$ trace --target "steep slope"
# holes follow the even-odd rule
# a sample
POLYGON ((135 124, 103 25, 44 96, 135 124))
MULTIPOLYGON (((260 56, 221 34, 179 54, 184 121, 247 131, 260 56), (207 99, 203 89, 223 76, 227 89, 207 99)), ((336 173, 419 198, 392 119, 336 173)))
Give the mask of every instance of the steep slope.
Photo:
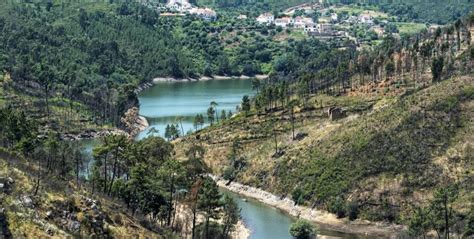
POLYGON ((241 145, 237 151, 243 166, 237 171, 235 180, 245 184, 258 187, 286 197, 298 190, 297 200, 307 205, 329 209, 338 200, 357 201, 363 218, 378 220, 401 221, 410 211, 412 205, 424 204, 435 188, 452 183, 458 183, 462 189, 458 198, 459 210, 468 210, 466 201, 473 197, 472 179, 474 175, 473 152, 474 81, 472 75, 456 76, 421 90, 396 96, 347 96, 341 97, 315 96, 310 100, 317 109, 296 113, 297 131, 308 136, 298 140, 292 140, 289 112, 281 111, 266 115, 240 116, 226 122, 220 127, 211 127, 199 133, 199 140, 190 137, 178 143, 178 148, 185 148, 187 144, 199 142, 206 148, 207 163, 219 176, 234 162, 232 148, 237 140, 241 145), (332 122, 325 113, 330 105, 344 108, 349 116, 332 122), (278 154, 275 153, 275 130, 277 134, 278 154), (284 119, 274 123, 271 118, 284 119))
POLYGON ((92 195, 88 191, 76 187, 74 183, 57 178, 51 178, 41 182, 41 189, 38 194, 34 195, 37 176, 37 166, 31 163, 27 163, 23 158, 2 150, 0 154, 0 217, 2 228, 0 228, 0 237, 27 238, 44 238, 51 237, 56 238, 89 236, 106 237, 113 237, 164 238, 157 232, 153 232, 141 226, 139 220, 126 212, 125 207, 119 202, 107 197, 96 194, 92 195))

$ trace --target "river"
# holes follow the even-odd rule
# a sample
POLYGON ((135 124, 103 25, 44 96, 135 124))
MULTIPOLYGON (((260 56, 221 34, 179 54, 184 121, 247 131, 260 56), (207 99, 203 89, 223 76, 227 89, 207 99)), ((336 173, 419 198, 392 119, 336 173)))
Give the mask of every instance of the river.
MULTIPOLYGON (((222 192, 228 194, 234 198, 241 210, 241 216, 245 225, 251 232, 249 239, 290 239, 292 238, 289 233, 289 226, 296 220, 280 210, 266 205, 258 201, 251 198, 247 198, 232 192, 225 189, 221 189, 222 192)), ((317 227, 316 229, 318 236, 326 236, 347 239, 355 239, 360 237, 354 235, 348 234, 325 230, 317 227)))
MULTIPOLYGON (((150 128, 154 128, 158 130, 158 135, 164 136, 166 125, 171 124, 178 124, 181 129, 181 125, 177 118, 179 116, 183 117, 182 124, 185 133, 194 130, 193 122, 196 114, 202 114, 207 122, 207 111, 212 101, 217 103, 216 110, 220 119, 221 111, 225 110, 227 114, 230 111, 236 113, 236 108, 241 102, 243 95, 253 95, 250 79, 228 79, 226 80, 213 80, 189 82, 164 82, 155 84, 154 86, 143 91, 139 94, 140 110, 140 115, 145 116, 150 124, 149 128, 138 135, 138 140, 147 136, 150 128)), ((204 126, 209 125, 206 122, 204 126)))
MULTIPOLYGON (((251 80, 247 79, 230 79, 226 80, 217 80, 193 82, 167 82, 159 83, 150 88, 143 91, 139 94, 140 108, 140 115, 145 116, 150 123, 150 127, 137 136, 137 141, 148 136, 149 129, 153 127, 158 130, 159 136, 163 136, 165 128, 167 124, 177 124, 176 119, 178 115, 183 117, 182 124, 185 132, 194 130, 193 123, 195 114, 203 114, 206 118, 206 112, 212 100, 218 104, 217 108, 219 115, 222 110, 235 112, 236 107, 240 104, 241 100, 244 95, 250 95, 254 94, 251 88, 251 80)), ((290 239, 289 228, 295 219, 281 211, 252 199, 244 197, 221 188, 222 193, 228 193, 234 198, 241 209, 241 214, 244 224, 251 230, 250 239, 290 239)), ((342 238, 360 238, 356 236, 318 229, 318 235, 332 236, 342 238)), ((84 146, 90 155, 97 141, 84 141, 84 146)))

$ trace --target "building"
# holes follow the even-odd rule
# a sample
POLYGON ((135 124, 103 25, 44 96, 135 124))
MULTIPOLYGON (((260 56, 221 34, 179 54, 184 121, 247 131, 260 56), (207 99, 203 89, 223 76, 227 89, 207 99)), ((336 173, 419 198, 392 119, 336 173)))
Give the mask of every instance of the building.
POLYGON ((363 24, 372 25, 374 24, 372 16, 369 15, 371 14, 362 14, 358 17, 358 21, 363 24))
POLYGON ((327 24, 323 23, 321 24, 317 24, 317 31, 320 33, 331 33, 333 31, 332 26, 331 24, 327 24))
POLYGON ((331 16, 331 22, 335 22, 333 23, 338 22, 338 14, 336 13, 332 13, 331 16))
POLYGON ((195 15, 202 18, 202 19, 210 21, 213 21, 217 19, 217 15, 215 11, 209 8, 192 8, 189 12, 190 14, 195 15))
POLYGON ((340 31, 340 32, 334 30, 331 24, 321 23, 319 24, 315 24, 315 26, 310 26, 309 24, 307 28, 305 28, 305 32, 310 36, 312 36, 321 40, 338 39, 343 38, 344 36, 344 32, 340 31))
POLYGON ((261 24, 266 24, 268 25, 273 23, 275 19, 274 15, 270 13, 264 13, 257 17, 256 21, 261 24))
POLYGON ((274 21, 275 25, 278 26, 285 28, 289 26, 289 25, 293 23, 293 19, 289 17, 282 17, 284 18, 279 18, 274 21))
POLYGON ((237 18, 237 19, 242 20, 246 20, 247 18, 247 16, 243 14, 240 14, 237 18))
POLYGON ((169 0, 166 6, 171 9, 176 11, 183 12, 187 11, 192 8, 192 5, 186 0, 169 0))
POLYGON ((300 29, 304 29, 306 25, 307 24, 311 24, 315 22, 311 19, 313 18, 301 17, 299 16, 293 19, 293 23, 294 27, 300 29))
POLYGON ((318 24, 312 23, 308 23, 305 25, 304 32, 308 34, 313 32, 317 32, 318 30, 318 24))

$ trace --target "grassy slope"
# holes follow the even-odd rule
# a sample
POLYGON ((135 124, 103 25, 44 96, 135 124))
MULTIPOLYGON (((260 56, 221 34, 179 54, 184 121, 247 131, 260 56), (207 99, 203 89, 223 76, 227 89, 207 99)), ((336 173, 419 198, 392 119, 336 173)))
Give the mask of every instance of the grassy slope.
POLYGON ((5 208, 8 222, 8 227, 12 234, 13 238, 19 238, 23 237, 30 238, 46 238, 52 236, 46 233, 48 229, 54 232, 53 237, 60 238, 78 236, 90 236, 91 225, 87 218, 91 216, 103 213, 105 216, 105 226, 112 237, 126 237, 133 236, 137 238, 162 238, 161 236, 144 228, 137 219, 129 215, 123 206, 119 203, 108 198, 97 195, 92 196, 86 191, 76 188, 73 183, 69 183, 59 179, 43 179, 42 186, 37 197, 32 196, 33 192, 34 182, 37 168, 32 164, 28 164, 24 159, 13 156, 0 149, 0 177, 9 177, 14 178, 15 182, 12 193, 8 195, 0 193, 0 207, 5 208), (79 209, 73 213, 81 224, 81 230, 79 234, 73 234, 69 231, 60 225, 61 217, 56 215, 50 219, 46 219, 47 212, 50 211, 54 212, 64 210, 58 207, 58 205, 68 205, 69 202, 73 202, 73 207, 79 209), (81 203, 81 196, 86 196, 94 199, 100 202, 99 211, 95 212, 90 210, 83 212, 80 209, 84 207, 81 203), (30 196, 36 206, 30 209, 22 205, 19 200, 24 196, 30 196))
MULTIPOLYGON (((308 137, 300 141, 292 141, 289 121, 280 121, 278 141, 279 147, 285 151, 285 155, 277 159, 273 158, 274 148, 273 138, 267 132, 269 115, 261 117, 255 116, 244 118, 240 116, 224 123, 224 127, 213 127, 203 130, 200 134, 206 149, 207 161, 217 175, 229 164, 227 158, 231 142, 238 137, 244 145, 243 155, 248 159, 248 165, 238 176, 238 181, 283 195, 288 195, 296 186, 302 189, 307 204, 312 205, 331 201, 337 196, 342 196, 346 199, 358 199, 364 205, 378 205, 382 201, 401 207, 401 212, 409 209, 408 204, 420 202, 429 197, 432 190, 447 179, 469 185, 466 180, 474 176, 474 168, 472 156, 474 126, 472 121, 474 109, 474 83, 471 75, 452 78, 417 92, 403 96, 350 96, 336 98, 321 96, 311 99, 318 110, 298 113, 297 132, 309 133, 308 137), (324 115, 324 109, 331 105, 337 105, 349 111, 349 117, 332 123, 324 115)), ((368 206, 363 210, 365 218, 378 219, 381 208, 368 206)), ((461 193, 460 202, 473 195, 472 185, 469 189, 461 193)), ((192 140, 188 139, 178 143, 177 149, 185 149, 192 140)), ((288 113, 276 112, 272 117, 288 118, 288 113)), ((178 157, 184 157, 184 152, 178 152, 178 157)))

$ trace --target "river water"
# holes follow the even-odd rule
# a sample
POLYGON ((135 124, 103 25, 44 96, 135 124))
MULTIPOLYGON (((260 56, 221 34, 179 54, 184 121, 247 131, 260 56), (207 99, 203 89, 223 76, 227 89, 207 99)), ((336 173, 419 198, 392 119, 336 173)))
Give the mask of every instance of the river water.
MULTIPOLYGON (((203 114, 207 120, 206 113, 211 101, 215 101, 218 104, 217 109, 219 116, 222 110, 235 112, 236 107, 240 104, 241 100, 244 95, 250 95, 254 94, 251 88, 251 80, 243 79, 231 79, 227 80, 219 80, 192 82, 183 82, 161 83, 157 84, 150 88, 145 90, 139 94, 140 108, 140 115, 145 116, 150 123, 150 127, 138 136, 137 140, 147 137, 149 129, 153 127, 159 131, 157 135, 164 136, 166 124, 177 124, 177 116, 183 116, 182 125, 185 132, 194 130, 193 123, 195 114, 203 114)), ((234 198, 241 209, 241 215, 245 225, 251 230, 250 239, 290 239, 289 226, 296 220, 279 210, 249 198, 245 198, 222 188, 221 192, 229 194, 234 198)), ((318 235, 325 235, 348 239, 357 238, 357 236, 335 232, 322 230, 318 228, 318 235)), ((93 146, 97 145, 97 141, 92 140, 83 142, 90 156, 93 146)))
POLYGON ((253 95, 250 79, 230 79, 226 80, 215 80, 192 82, 167 82, 159 83, 143 91, 139 94, 140 110, 140 115, 145 116, 150 124, 149 128, 141 133, 138 137, 140 139, 147 136, 150 128, 153 127, 159 131, 157 135, 164 136, 166 125, 171 124, 178 124, 181 130, 181 124, 177 119, 178 116, 183 117, 182 124, 185 133, 194 130, 193 124, 194 118, 197 114, 202 114, 206 122, 204 126, 208 125, 206 112, 212 101, 218 103, 216 110, 220 119, 222 109, 223 111, 236 113, 236 108, 241 102, 243 95, 253 95))

